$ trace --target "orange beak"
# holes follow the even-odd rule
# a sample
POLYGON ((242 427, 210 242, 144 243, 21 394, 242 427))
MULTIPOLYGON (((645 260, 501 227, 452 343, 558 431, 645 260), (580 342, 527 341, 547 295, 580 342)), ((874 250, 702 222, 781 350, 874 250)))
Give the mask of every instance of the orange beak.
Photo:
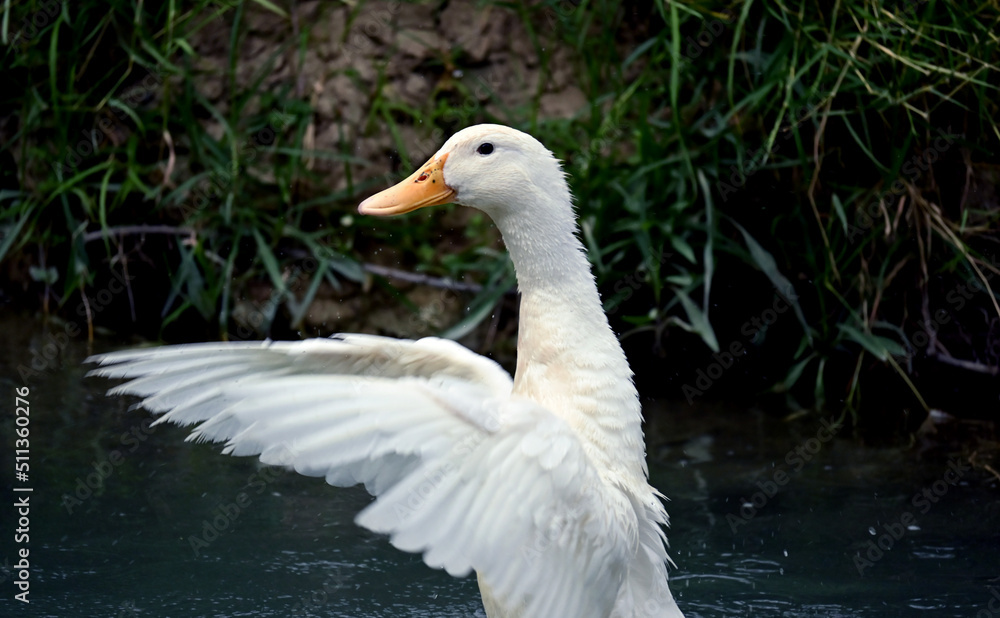
POLYGON ((358 207, 359 214, 385 216, 407 213, 422 207, 444 204, 454 201, 455 191, 444 182, 443 169, 449 153, 447 153, 430 160, 405 180, 364 200, 358 207))

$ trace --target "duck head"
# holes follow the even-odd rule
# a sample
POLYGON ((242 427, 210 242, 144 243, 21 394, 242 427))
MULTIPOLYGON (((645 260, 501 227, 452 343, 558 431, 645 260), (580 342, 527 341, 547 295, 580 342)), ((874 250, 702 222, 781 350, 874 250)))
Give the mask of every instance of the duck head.
POLYGON ((402 182, 364 200, 357 209, 364 215, 393 215, 406 213, 423 207, 451 203, 477 208, 497 220, 540 204, 569 205, 570 197, 564 174, 557 159, 543 145, 530 135, 502 125, 484 124, 469 127, 453 135, 428 161, 402 182))

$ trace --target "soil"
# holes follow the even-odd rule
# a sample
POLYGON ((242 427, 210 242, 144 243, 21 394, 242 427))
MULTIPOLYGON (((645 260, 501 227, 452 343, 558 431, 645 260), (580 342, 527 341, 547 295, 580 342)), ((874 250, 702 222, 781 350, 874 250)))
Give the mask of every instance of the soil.
MULTIPOLYGON (((500 122, 511 120, 507 111, 537 99, 542 118, 567 117, 586 111, 587 100, 575 79, 570 52, 556 41, 547 39, 544 26, 538 30, 539 44, 549 52, 548 73, 543 72, 535 48, 521 18, 513 10, 470 2, 441 2, 436 5, 383 1, 356 4, 313 1, 293 3, 291 25, 264 8, 248 2, 245 18, 246 27, 235 82, 248 87, 277 50, 282 50, 258 89, 272 92, 291 85, 297 98, 309 98, 316 112, 308 132, 312 148, 336 152, 344 142, 353 144, 355 155, 373 164, 353 170, 362 180, 400 172, 396 140, 389 131, 372 130, 379 122, 372 114, 381 98, 392 104, 419 108, 428 97, 441 97, 461 87, 475 94, 477 101, 454 110, 450 129, 460 129, 484 113, 500 122), (308 44, 305 48, 284 44, 306 33, 308 44)), ((197 67, 204 77, 200 83, 201 94, 225 111, 231 22, 220 17, 191 42, 198 56, 197 67)), ((433 154, 447 137, 443 130, 404 123, 398 125, 400 141, 412 149, 408 154, 414 165, 433 154)), ((313 169, 326 174, 331 192, 347 187, 343 164, 316 158, 313 169)))

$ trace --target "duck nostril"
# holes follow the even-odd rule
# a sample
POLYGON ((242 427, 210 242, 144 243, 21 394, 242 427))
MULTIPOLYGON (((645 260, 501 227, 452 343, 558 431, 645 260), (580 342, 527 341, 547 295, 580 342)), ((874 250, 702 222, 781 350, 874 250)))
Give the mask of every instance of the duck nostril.
POLYGON ((429 172, 425 171, 421 173, 421 174, 416 180, 416 182, 421 182, 426 181, 429 176, 429 172))

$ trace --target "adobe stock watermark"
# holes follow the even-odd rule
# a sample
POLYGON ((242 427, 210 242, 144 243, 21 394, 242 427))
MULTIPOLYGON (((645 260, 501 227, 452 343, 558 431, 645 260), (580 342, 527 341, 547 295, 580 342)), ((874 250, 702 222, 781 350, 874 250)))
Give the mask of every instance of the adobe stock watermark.
POLYGON ((976 614, 975 618, 995 618, 1000 617, 1000 589, 993 586, 988 586, 987 588, 990 593, 991 597, 987 604, 986 608, 979 610, 976 614))
MULTIPOLYGON (((110 104, 107 109, 113 112, 114 116, 102 115, 96 120, 96 129, 81 130, 82 139, 74 145, 67 145, 62 162, 57 161, 50 163, 59 178, 70 177, 86 157, 95 154, 103 144, 111 141, 120 124, 125 124, 129 117, 128 111, 119 106, 110 104)), ((141 81, 133 85, 117 99, 128 109, 134 109, 147 100, 154 91, 162 86, 165 76, 162 68, 157 65, 152 68, 141 81)))
POLYGON ((62 2, 59 0, 45 0, 39 9, 24 19, 20 28, 11 42, 11 47, 18 47, 22 51, 39 35, 41 31, 53 23, 62 10, 62 2))
POLYGON ((710 20, 704 22, 701 29, 698 34, 693 37, 688 35, 685 39, 685 44, 683 56, 688 59, 694 59, 700 57, 706 48, 714 44, 725 30, 729 26, 736 20, 736 13, 728 9, 724 9, 722 12, 723 17, 710 20))
POLYGON ((656 257, 651 255, 644 258, 634 271, 615 281, 612 287, 614 294, 612 298, 614 305, 606 308, 605 313, 609 316, 614 315, 619 310, 623 303, 627 301, 641 288, 646 285, 652 275, 654 265, 664 266, 675 253, 662 250, 656 257))
MULTIPOLYGON (((847 242, 852 243, 859 238, 864 238, 869 230, 875 226, 876 221, 885 218, 884 210, 884 204, 897 200, 906 194, 908 190, 907 183, 897 177, 889 187, 870 200, 866 206, 855 209, 854 223, 846 225, 847 242)), ((940 158, 943 153, 950 149, 955 140, 955 136, 947 135, 939 131, 937 136, 927 149, 914 155, 901 166, 900 171, 911 183, 915 183, 921 176, 929 170, 932 164, 940 158)))
POLYGON ((152 418, 147 418, 120 435, 119 442, 120 447, 113 450, 100 461, 92 462, 93 471, 85 476, 77 477, 73 491, 62 495, 61 505, 71 516, 75 510, 94 495, 102 492, 106 480, 113 476, 116 470, 124 463, 128 456, 136 451, 155 431, 152 418))
POLYGON ((194 209, 201 210, 222 200, 224 195, 230 190, 236 178, 247 172, 247 166, 255 160, 261 152, 273 146, 279 134, 294 122, 295 115, 276 110, 269 113, 267 124, 245 140, 238 150, 237 159, 240 163, 235 170, 227 169, 223 166, 216 166, 208 173, 207 182, 199 182, 190 191, 188 199, 193 200, 194 209))
POLYGON ((776 290, 771 305, 763 310, 760 314, 749 319, 741 325, 740 332, 746 339, 734 339, 729 345, 712 355, 713 361, 707 366, 696 371, 696 377, 693 384, 687 383, 682 386, 682 391, 688 403, 692 404, 696 398, 701 396, 714 385, 735 362, 737 358, 745 354, 747 345, 758 345, 766 330, 791 308, 792 304, 799 298, 790 284, 785 291, 776 290))
POLYGON ((307 616, 314 616, 313 612, 329 603, 331 597, 340 591, 351 588, 348 584, 349 576, 345 576, 342 568, 338 565, 331 572, 330 576, 322 583, 321 587, 313 591, 306 596, 300 597, 299 601, 292 607, 288 615, 292 617, 307 616))
MULTIPOLYGON (((902 334, 903 342, 906 346, 908 356, 912 356, 918 349, 925 349, 931 352, 941 327, 952 321, 952 315, 948 309, 942 307, 935 310, 926 316, 917 323, 917 328, 910 332, 904 331, 902 334)), ((987 291, 986 285, 978 278, 973 278, 967 283, 960 283, 943 295, 946 301, 955 312, 961 311, 978 293, 987 291)), ((995 276, 995 272, 1000 269, 1000 261, 996 255, 983 255, 992 267, 982 274, 988 284, 995 276)))
POLYGON ((187 541, 196 558, 200 556, 200 552, 218 539, 222 533, 229 529, 252 504, 254 496, 258 496, 265 491, 268 485, 287 473, 287 469, 281 466, 290 465, 293 460, 292 452, 285 446, 278 455, 269 455, 270 461, 279 462, 274 465, 266 465, 249 476, 246 483, 248 490, 253 490, 252 496, 248 491, 241 491, 231 501, 218 504, 209 518, 203 519, 200 534, 196 535, 189 535, 187 541))
POLYGON ((573 157, 573 165, 582 173, 586 173, 595 157, 604 157, 610 154, 612 145, 628 134, 631 129, 630 126, 616 121, 612 121, 601 126, 596 137, 589 142, 587 149, 573 157))
POLYGON ((341 49, 342 56, 350 60, 354 60, 362 55, 374 55, 379 48, 372 39, 377 37, 382 38, 385 30, 391 28, 394 18, 398 13, 402 4, 401 0, 391 0, 385 4, 384 8, 380 8, 366 14, 361 18, 357 29, 352 29, 341 49))
MULTIPOLYGON (((455 68, 453 75, 462 87, 460 91, 466 94, 461 101, 450 106, 444 111, 438 124, 468 126, 475 121, 475 114, 481 110, 485 101, 499 98, 497 93, 515 88, 515 72, 502 72, 498 66, 491 65, 483 72, 477 72, 473 78, 467 79, 461 70, 455 68)), ((372 38, 389 38, 384 32, 394 27, 394 18, 399 12, 402 3, 397 0, 393 0, 381 8, 358 18, 359 27, 354 29, 348 37, 343 52, 349 57, 361 53, 374 52, 381 49, 372 42, 372 38)), ((449 136, 440 126, 435 126, 426 135, 418 136, 407 152, 411 165, 420 165, 438 151, 449 136)), ((395 184, 412 173, 413 169, 403 169, 399 171, 389 171, 380 175, 380 184, 389 185, 395 184)), ((563 11, 562 4, 550 8, 558 12, 563 11)), ((576 8, 564 1, 570 12, 576 8)))
MULTIPOLYGON (((511 84, 496 68, 491 67, 485 75, 476 75, 469 89, 472 96, 468 96, 460 103, 449 107, 441 116, 441 122, 461 126, 472 124, 474 114, 482 108, 482 101, 495 97, 497 92, 511 84)), ((412 146, 407 152, 412 165, 421 165, 437 152, 449 137, 440 126, 436 126, 425 136, 418 136, 412 146)), ((410 175, 414 169, 401 169, 397 171, 388 171, 376 177, 380 178, 377 184, 389 186, 397 183, 410 175)))
POLYGON ((778 132, 779 138, 772 143, 770 149, 761 148, 756 150, 752 149, 746 151, 747 158, 739 165, 734 164, 729 167, 731 172, 728 183, 721 179, 717 181, 715 186, 723 202, 728 201, 730 195, 736 193, 745 186, 749 178, 759 171, 769 158, 780 151, 784 145, 794 134, 793 129, 801 123, 809 116, 825 101, 826 97, 814 91, 807 100, 785 117, 778 132))
MULTIPOLYGON (((497 97, 498 92, 513 86, 513 74, 505 74, 499 71, 497 67, 491 67, 483 74, 477 74, 467 88, 470 95, 465 97, 461 103, 451 106, 443 113, 441 123, 466 126, 472 123, 474 114, 482 109, 483 102, 497 97)), ((436 153, 449 137, 440 126, 436 126, 426 137, 418 137, 414 146, 414 164, 419 165, 436 153)), ((400 173, 388 173, 384 176, 386 184, 394 183, 408 176, 412 171, 404 170, 400 173)))
MULTIPOLYGON (((916 529, 916 516, 909 510, 901 513, 894 520, 882 523, 879 530, 874 526, 869 527, 868 532, 874 538, 868 540, 864 550, 859 550, 852 560, 860 576, 886 555, 907 532, 916 529)), ((934 505, 938 503, 972 468, 959 460, 950 460, 943 477, 912 496, 910 504, 922 514, 928 513, 934 505)))
MULTIPOLYGON (((967 284, 960 284, 948 292, 945 296, 945 300, 954 307, 955 311, 960 311, 964 308, 968 301, 972 300, 976 294, 987 291, 986 287, 979 278, 974 278, 967 284)), ((992 267, 983 275, 987 282, 991 281, 995 277, 995 272, 1000 271, 1000 260, 997 253, 991 255, 984 255, 989 261, 992 267)))
POLYGON ((552 520, 546 528, 538 528, 530 545, 522 545, 520 552, 522 560, 529 566, 533 566, 538 559, 553 546, 556 541, 564 536, 567 528, 572 525, 579 525, 582 520, 586 518, 586 511, 593 502, 594 487, 586 485, 575 504, 567 510, 559 510, 554 512, 552 520))
POLYGON ((560 25, 560 19, 564 20, 572 18, 573 14, 579 9, 581 4, 580 0, 559 0, 559 1, 538 5, 545 7, 544 18, 546 27, 553 31, 560 25))
POLYGON ((236 325, 234 340, 253 340, 268 335, 268 329, 272 324, 279 307, 284 302, 297 303, 291 288, 297 283, 300 277, 314 274, 319 268, 319 261, 310 256, 303 259, 301 265, 297 265, 283 278, 284 284, 284 289, 273 289, 269 297, 261 302, 251 301, 245 310, 238 312, 234 309, 233 314, 233 320, 236 325))
POLYGON ((118 611, 115 615, 115 618, 138 618, 140 609, 135 604, 134 600, 126 600, 117 607, 118 611))
POLYGON ((452 451, 443 465, 432 471, 424 471, 424 480, 410 491, 405 502, 397 502, 393 505, 394 513, 401 524, 424 506, 428 500, 443 483, 448 478, 461 472, 461 462, 468 460, 470 455, 479 448, 482 443, 501 429, 499 404, 495 402, 486 402, 488 409, 483 430, 469 434, 452 447, 452 451))
MULTIPOLYGON (((28 382, 60 366, 62 354, 72 340, 84 333, 83 327, 73 319, 64 322, 61 331, 47 332, 41 345, 33 345, 30 350, 30 361, 19 363, 16 370, 22 382, 28 382)), ((112 269, 112 277, 106 286, 94 292, 81 291, 82 298, 75 308, 76 315, 89 321, 94 312, 99 312, 110 305, 115 296, 129 289, 130 283, 136 276, 112 269)))
POLYGON ((669 611, 676 611, 676 603, 668 587, 666 586, 657 586, 655 594, 657 596, 647 598, 641 606, 630 608, 623 608, 615 607, 608 618, 661 618, 669 611))
MULTIPOLYGON (((723 9, 720 17, 704 21, 698 35, 685 37, 684 42, 683 57, 692 60, 701 56, 705 50, 715 44, 726 29, 733 24, 737 16, 735 12, 729 9, 723 9)), ((904 0, 900 9, 896 14, 901 16, 911 12, 919 5, 925 4, 928 0, 904 0)))
POLYGON ((741 504, 737 512, 727 514, 726 519, 730 526, 732 533, 736 534, 738 528, 749 523, 792 478, 787 469, 795 473, 799 472, 820 453, 824 445, 832 440, 844 424, 832 418, 822 418, 815 436, 809 438, 786 453, 782 463, 776 466, 769 477, 755 483, 758 490, 747 498, 741 497, 741 504))
MULTIPOLYGON (((570 508, 557 511, 547 527, 538 529, 529 545, 522 545, 520 549, 521 558, 528 567, 532 567, 541 556, 565 537, 570 526, 584 526, 589 518, 587 511, 593 503, 594 486, 585 485, 577 500, 570 508)), ((624 609, 614 609, 608 618, 635 618, 640 617, 657 618, 663 616, 667 610, 676 606, 668 587, 657 587, 656 596, 647 597, 642 604, 624 609)))
POLYGON ((897 15, 901 16, 911 12, 916 9, 920 5, 924 4, 929 0, 903 0, 899 3, 902 7, 897 11, 897 15))

